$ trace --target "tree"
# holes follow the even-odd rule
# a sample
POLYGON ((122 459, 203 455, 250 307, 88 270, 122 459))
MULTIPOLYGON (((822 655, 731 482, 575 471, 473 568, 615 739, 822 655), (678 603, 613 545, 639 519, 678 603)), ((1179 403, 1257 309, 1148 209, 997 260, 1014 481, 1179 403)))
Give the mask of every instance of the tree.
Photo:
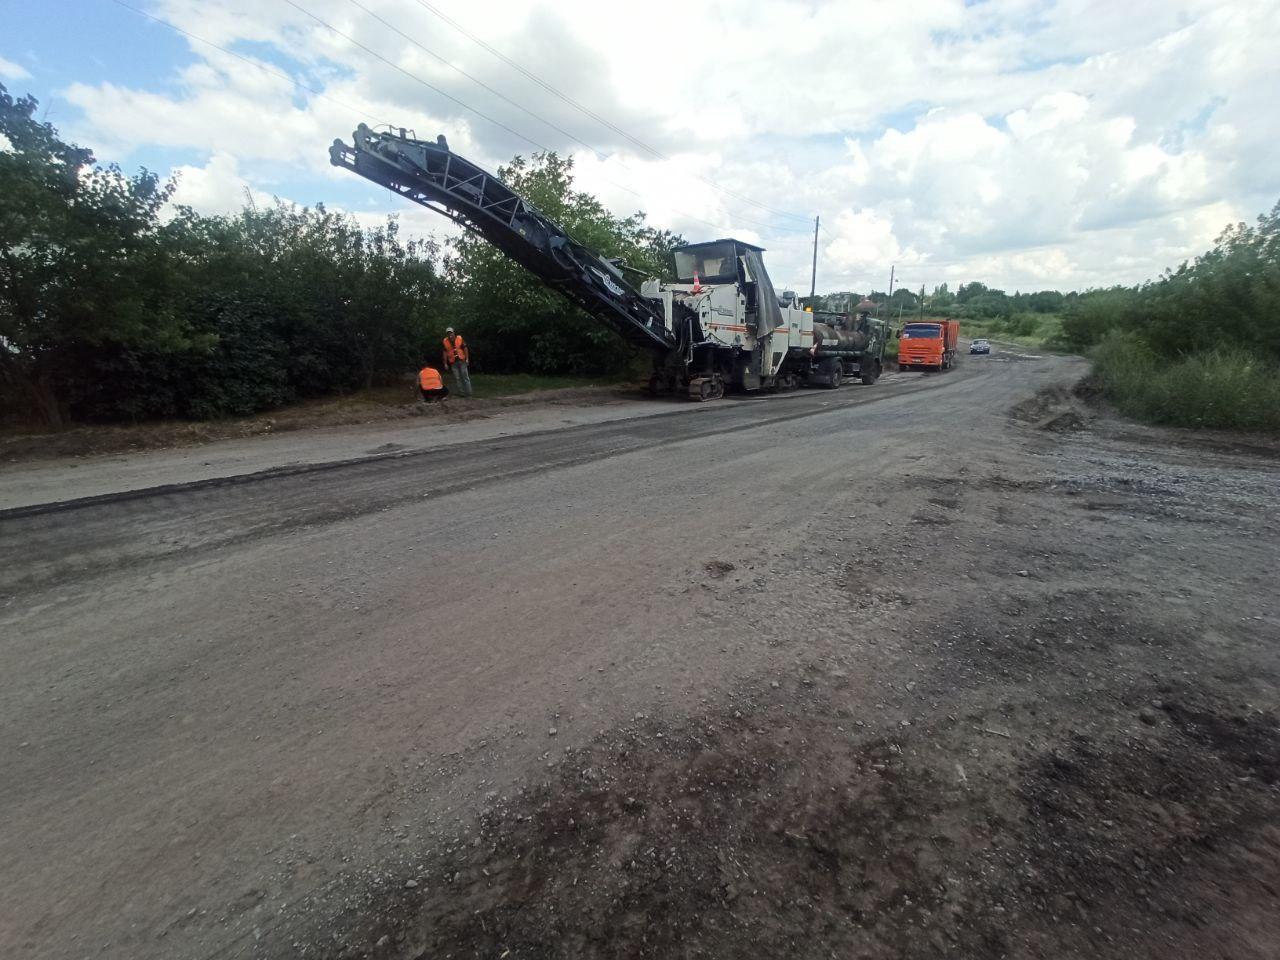
POLYGON ((967 284, 961 284, 958 288, 956 294, 956 302, 960 304, 966 304, 971 300, 988 292, 989 288, 984 284, 980 282, 975 281, 967 284))
MULTIPOLYGON (((545 285, 482 238, 468 233, 454 241, 447 262, 447 276, 455 288, 451 313, 457 326, 465 327, 478 363, 491 371, 534 371, 542 373, 598 373, 622 371, 635 356, 634 349, 609 329, 545 285)), ((573 189, 573 161, 551 153, 539 153, 530 158, 518 157, 497 172, 500 178, 589 249, 619 261, 646 276, 672 277, 671 249, 682 242, 680 236, 648 226, 642 213, 617 219, 591 195, 573 189)))
POLYGON ((909 313, 917 309, 919 304, 919 295, 906 287, 898 287, 888 299, 888 303, 891 315, 896 317, 900 310, 905 313, 909 313))
POLYGON ((1247 350, 1251 356, 1280 359, 1280 202, 1269 212, 1258 217, 1256 225, 1234 224, 1221 233, 1212 249, 1154 280, 1134 287, 1117 287, 1064 298, 1063 341, 1078 350, 1101 342, 1110 330, 1127 331, 1157 356, 1174 359, 1217 346, 1247 350))
POLYGON ((187 342, 190 332, 166 307, 167 280, 154 238, 159 228, 159 212, 174 187, 145 170, 127 177, 116 166, 98 167, 90 150, 62 141, 52 126, 33 119, 38 103, 31 97, 15 98, 0 84, 0 131, 9 147, 0 151, 0 383, 9 395, 21 394, 42 421, 56 427, 67 418, 67 387, 74 377, 74 360, 85 348, 109 341, 139 346, 171 346, 187 342))
POLYGON ((368 386, 395 373, 414 368, 426 353, 430 337, 429 324, 442 304, 440 279, 435 267, 436 247, 430 242, 401 240, 398 222, 392 217, 382 226, 365 230, 348 215, 279 202, 262 210, 252 206, 231 217, 201 217, 186 209, 165 230, 188 277, 186 308, 203 314, 202 299, 246 303, 252 313, 264 305, 274 335, 284 344, 290 393, 305 396, 368 386))
POLYGON ((1063 308, 1066 299, 1060 291, 1047 290, 1025 295, 1020 298, 1022 302, 1016 305, 1018 309, 1025 309, 1032 312, 1046 314, 1060 312, 1063 308))

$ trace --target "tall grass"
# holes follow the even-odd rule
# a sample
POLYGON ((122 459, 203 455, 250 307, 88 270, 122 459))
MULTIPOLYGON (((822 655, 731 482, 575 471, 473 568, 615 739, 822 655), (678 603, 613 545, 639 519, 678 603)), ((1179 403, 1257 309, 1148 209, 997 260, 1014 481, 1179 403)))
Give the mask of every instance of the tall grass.
POLYGON ((1158 356, 1135 335, 1112 330, 1094 349, 1094 370, 1105 396, 1123 413, 1149 422, 1180 426, 1280 433, 1280 367, 1233 347, 1218 346, 1171 360, 1158 356))
POLYGON ((1057 340, 1061 333, 1061 319, 1058 315, 1022 312, 1006 317, 982 318, 961 317, 961 331, 965 336, 988 338, 1040 348, 1057 340))
MULTIPOLYGON (((1005 317, 972 317, 959 310, 925 313, 925 321, 936 320, 946 316, 959 318, 961 335, 967 338, 987 338, 1037 348, 1053 348, 1061 338, 1062 328, 1062 318, 1056 314, 1021 312, 1005 317)), ((906 315, 899 320, 895 318, 891 326, 900 330, 901 325, 917 319, 914 315, 906 315)))

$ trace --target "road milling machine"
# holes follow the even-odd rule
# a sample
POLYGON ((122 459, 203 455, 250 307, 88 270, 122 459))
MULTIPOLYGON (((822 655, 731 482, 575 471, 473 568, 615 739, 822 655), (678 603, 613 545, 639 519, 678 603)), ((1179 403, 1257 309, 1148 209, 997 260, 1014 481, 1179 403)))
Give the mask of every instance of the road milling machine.
POLYGON ((624 266, 586 248, 492 174, 449 150, 443 134, 434 141, 417 140, 405 130, 374 131, 362 123, 354 132, 351 146, 337 139, 330 148, 331 162, 443 215, 479 235, 630 342, 653 353, 654 363, 650 386, 655 393, 673 391, 700 401, 713 400, 730 391, 788 390, 803 386, 839 387, 846 377, 858 376, 864 384, 874 383, 882 371, 886 326, 866 313, 816 314, 800 306, 793 293, 776 294, 763 263, 763 248, 732 238, 688 245, 674 250, 676 282, 646 279, 637 288, 624 276, 624 266))

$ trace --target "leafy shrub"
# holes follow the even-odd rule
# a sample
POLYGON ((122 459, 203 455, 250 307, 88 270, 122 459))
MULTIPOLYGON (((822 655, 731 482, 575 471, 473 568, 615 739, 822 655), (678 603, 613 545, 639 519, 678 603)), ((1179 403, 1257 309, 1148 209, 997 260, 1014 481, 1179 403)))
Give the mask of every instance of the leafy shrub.
POLYGON ((1267 214, 1260 216, 1254 226, 1241 223, 1226 228, 1210 251, 1151 282, 1130 288, 1120 287, 1084 293, 1068 305, 1063 325, 1063 340, 1072 347, 1085 348, 1101 342, 1112 329, 1135 332, 1158 354, 1172 359, 1221 347, 1242 349, 1252 356, 1280 361, 1280 202, 1267 214))
MULTIPOLYGON (((535 372, 541 374, 617 374, 629 368, 637 359, 637 351, 562 295, 550 289, 483 239, 466 233, 454 241, 447 262, 447 276, 453 287, 452 318, 471 345, 477 366, 495 373, 535 372)), ((594 197, 574 188, 572 161, 552 153, 518 158, 497 172, 502 179, 586 247, 654 277, 671 277, 670 250, 683 241, 679 236, 647 226, 642 213, 624 218, 615 217, 594 197)))
POLYGON ((1220 346, 1200 351, 1169 361, 1132 332, 1111 331, 1094 350, 1094 369, 1105 395, 1123 413, 1146 421, 1177 426, 1280 432, 1280 367, 1239 348, 1220 346))

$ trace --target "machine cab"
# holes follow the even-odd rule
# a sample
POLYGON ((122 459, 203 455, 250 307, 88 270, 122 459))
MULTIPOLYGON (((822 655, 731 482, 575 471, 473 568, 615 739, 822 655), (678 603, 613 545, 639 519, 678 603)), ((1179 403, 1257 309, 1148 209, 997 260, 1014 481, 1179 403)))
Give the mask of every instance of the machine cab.
POLYGON ((737 317, 733 322, 755 328, 762 280, 772 296, 772 289, 763 265, 763 248, 730 238, 676 247, 673 254, 677 284, 704 287, 732 287, 713 299, 722 312, 729 309, 737 317))
POLYGON ((682 284, 696 282, 709 285, 747 283, 747 269, 743 258, 744 248, 763 253, 761 248, 731 239, 713 241, 683 246, 673 250, 675 264, 676 282, 682 284))

